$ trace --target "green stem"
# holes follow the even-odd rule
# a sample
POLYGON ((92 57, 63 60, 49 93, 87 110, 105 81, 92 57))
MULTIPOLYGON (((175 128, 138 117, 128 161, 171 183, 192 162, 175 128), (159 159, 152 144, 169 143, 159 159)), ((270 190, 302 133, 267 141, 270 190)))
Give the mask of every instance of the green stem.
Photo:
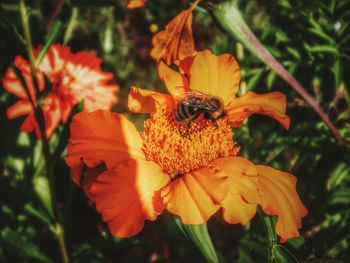
POLYGON ((72 11, 68 24, 68 26, 65 32, 64 39, 63 43, 66 44, 68 43, 72 36, 77 23, 78 13, 78 7, 74 7, 73 6, 72 11))
POLYGON ((278 244, 278 242, 274 227, 274 223, 273 218, 266 215, 259 209, 258 212, 259 216, 263 222, 265 231, 267 236, 268 249, 267 253, 268 257, 268 263, 273 263, 274 261, 272 251, 274 247, 278 244))
POLYGON ((319 104, 307 91, 298 80, 293 77, 281 63, 277 61, 273 55, 268 51, 254 34, 244 20, 239 10, 236 5, 236 1, 232 0, 223 1, 215 5, 208 6, 208 9, 214 19, 223 30, 227 32, 230 36, 235 38, 239 41, 249 50, 268 66, 272 69, 292 87, 312 108, 321 118, 333 134, 339 144, 344 145, 344 141, 337 129, 331 121, 329 117, 324 111, 319 104))
POLYGON ((32 41, 31 36, 29 24, 29 17, 27 9, 26 10, 25 0, 19 0, 19 9, 21 20, 23 26, 23 30, 26 48, 30 66, 35 89, 37 95, 39 93, 39 89, 37 80, 36 76, 35 63, 35 59, 33 51, 32 41))
POLYGON ((346 101, 348 105, 349 108, 350 106, 350 96, 348 88, 345 84, 343 84, 344 86, 344 96, 346 101))
MULTIPOLYGON (((51 164, 51 156, 49 146, 49 141, 46 135, 45 122, 44 116, 41 108, 37 106, 29 91, 28 87, 24 85, 30 101, 32 105, 35 117, 38 124, 42 141, 43 151, 45 163, 46 175, 48 179, 51 198, 51 205, 53 212, 53 217, 56 237, 58 241, 59 247, 61 254, 63 263, 69 263, 68 255, 64 238, 64 233, 60 219, 59 214, 56 197, 54 179, 53 167, 51 164)), ((36 88, 36 94, 39 94, 39 88, 38 82, 36 77, 35 58, 34 56, 31 38, 29 22, 29 18, 24 0, 19 0, 19 7, 26 45, 27 53, 29 60, 32 75, 35 88, 36 88)))

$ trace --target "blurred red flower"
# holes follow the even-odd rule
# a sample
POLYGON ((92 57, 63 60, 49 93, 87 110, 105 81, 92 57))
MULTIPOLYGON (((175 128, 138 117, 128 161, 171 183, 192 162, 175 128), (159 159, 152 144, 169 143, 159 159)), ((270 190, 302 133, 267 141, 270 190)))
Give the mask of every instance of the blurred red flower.
MULTIPOLYGON (((42 109, 45 121, 46 130, 46 134, 49 138, 60 122, 65 123, 69 116, 73 107, 82 100, 84 104, 84 111, 93 111, 99 109, 104 109, 108 110, 118 101, 116 93, 119 88, 117 84, 108 84, 113 77, 111 73, 103 72, 100 65, 102 61, 96 57, 95 52, 88 52, 84 51, 73 54, 69 47, 55 44, 51 46, 38 66, 36 74, 39 92, 43 92, 47 87, 45 85, 45 75, 51 83, 51 88, 43 100, 42 109)), ((2 79, 3 86, 5 90, 21 99, 7 109, 7 117, 11 119, 26 115, 26 117, 21 127, 22 131, 30 132, 34 129, 38 137, 40 137, 39 127, 36 121, 31 103, 27 93, 21 82, 16 75, 13 68, 9 68, 2 79)), ((29 63, 21 55, 15 58, 14 64, 21 73, 28 88, 31 98, 37 106, 37 96, 34 85, 29 63)))

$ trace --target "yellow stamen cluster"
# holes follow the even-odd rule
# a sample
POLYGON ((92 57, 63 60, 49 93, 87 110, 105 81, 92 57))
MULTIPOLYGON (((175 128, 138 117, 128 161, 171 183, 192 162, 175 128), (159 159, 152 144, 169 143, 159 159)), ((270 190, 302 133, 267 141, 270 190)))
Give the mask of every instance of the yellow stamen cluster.
POLYGON ((174 114, 170 112, 159 111, 151 115, 144 125, 144 130, 141 135, 143 140, 143 150, 148 160, 153 161, 160 165, 164 171, 173 176, 184 174, 208 165, 213 160, 217 158, 224 157, 233 156, 237 154, 239 148, 235 146, 233 139, 233 133, 225 118, 219 119, 214 123, 201 117, 194 121, 188 126, 187 121, 179 122, 175 120, 174 114))

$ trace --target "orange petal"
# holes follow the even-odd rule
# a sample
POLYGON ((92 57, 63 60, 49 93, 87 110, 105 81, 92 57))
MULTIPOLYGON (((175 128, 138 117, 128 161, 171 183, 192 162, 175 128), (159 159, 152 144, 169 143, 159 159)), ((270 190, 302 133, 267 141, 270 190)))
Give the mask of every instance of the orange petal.
POLYGON ((290 118, 285 114, 286 108, 286 97, 283 93, 279 92, 273 92, 265 94, 257 94, 253 92, 249 92, 242 96, 234 98, 231 102, 226 109, 229 121, 232 127, 237 127, 241 126, 244 120, 251 115, 255 113, 269 116, 277 120, 284 128, 288 129, 290 124, 290 118))
POLYGON ((261 198, 257 186, 257 171, 253 163, 240 157, 229 157, 225 158, 220 158, 212 162, 216 165, 229 176, 229 193, 222 203, 224 220, 229 223, 234 224, 240 223, 243 225, 247 224, 251 218, 255 215, 257 204, 261 202, 261 198))
POLYGON ((258 184, 262 191, 262 207, 265 213, 271 215, 277 215, 276 232, 282 239, 282 241, 299 236, 298 228, 299 230, 301 227, 301 218, 307 214, 307 211, 300 199, 296 191, 296 177, 288 173, 277 170, 270 167, 258 165, 256 167, 258 171, 258 184))
POLYGON ((160 77, 164 82, 168 90, 172 96, 179 100, 183 98, 186 94, 187 91, 189 91, 188 82, 186 78, 182 75, 176 71, 167 66, 162 60, 158 65, 158 73, 160 77))
POLYGON ((49 93, 46 97, 44 101, 42 109, 43 111, 45 121, 46 135, 49 139, 61 120, 61 116, 60 99, 59 95, 58 95, 54 93, 49 93))
POLYGON ((166 109, 164 110, 171 111, 175 106, 175 102, 172 96, 164 94, 154 91, 143 89, 132 86, 129 94, 128 101, 128 107, 130 111, 137 113, 153 113, 159 108, 166 109))
POLYGON ((96 203, 96 208, 102 215, 103 220, 108 223, 111 233, 116 236, 121 237, 129 237, 134 235, 141 231, 144 225, 144 220, 155 220, 162 209, 159 209, 160 200, 157 191, 167 184, 170 179, 168 175, 163 173, 160 167, 155 163, 144 160, 131 160, 126 163, 120 164, 113 170, 109 170, 100 175, 90 188, 93 198, 96 203))
MULTIPOLYGON (((51 81, 55 81, 57 78, 57 76, 62 76, 62 71, 66 65, 67 61, 71 58, 72 54, 70 48, 70 47, 60 45, 55 43, 55 44, 51 45, 47 52, 43 58, 38 66, 38 69, 46 74, 51 80, 51 81)), ((62 81, 60 78, 58 81, 62 81)))
POLYGON ((20 116, 26 115, 32 112, 33 110, 31 103, 27 100, 19 100, 18 102, 11 106, 7 109, 7 117, 10 119, 16 118, 20 116))
POLYGON ((177 60, 181 60, 188 56, 192 55, 195 49, 194 44, 192 29, 192 13, 193 9, 197 6, 198 2, 197 0, 191 7, 181 12, 166 25, 164 30, 161 31, 154 35, 152 39, 153 48, 150 53, 151 56, 158 61, 163 59, 169 65, 177 60))
POLYGON ((66 163, 73 169, 77 167, 82 167, 82 162, 89 167, 94 167, 103 162, 109 169, 116 167, 117 165, 130 159, 144 158, 144 154, 141 150, 142 145, 142 141, 140 136, 134 125, 123 116, 119 114, 101 110, 90 113, 82 112, 75 115, 70 126, 70 138, 67 151, 68 153, 65 159, 66 163))
POLYGON ((128 0, 127 4, 127 8, 130 9, 132 9, 142 7, 145 5, 146 0, 128 0))
MULTIPOLYGON (((9 68, 2 79, 2 83, 5 90, 11 93, 20 98, 24 99, 29 98, 26 91, 17 77, 13 69, 9 68)), ((22 75, 31 95, 32 99, 36 102, 35 90, 33 80, 31 74, 29 63, 25 59, 18 55, 15 59, 14 64, 22 75)), ((39 89, 41 92, 44 88, 44 79, 43 74, 37 71, 37 80, 39 85, 39 89)))
POLYGON ((93 168, 91 168, 85 167, 85 169, 81 169, 78 176, 74 176, 74 172, 73 175, 73 179, 75 183, 82 187, 85 193, 91 201, 95 202, 94 196, 93 195, 91 191, 92 186, 100 175, 105 172, 106 172, 106 168, 105 165, 101 164, 93 168))
POLYGON ((203 93, 221 97, 224 100, 225 106, 232 100, 239 87, 240 77, 239 67, 234 57, 228 54, 223 54, 219 56, 214 55, 211 51, 207 50, 201 52, 197 52, 195 57, 185 63, 180 64, 181 69, 190 76, 190 88, 203 93))
POLYGON ((40 137, 40 133, 39 128, 36 121, 34 117, 34 112, 30 113, 29 113, 20 127, 21 131, 27 132, 29 133, 33 131, 33 128, 38 137, 40 137))
POLYGON ((215 166, 211 165, 207 167, 202 168, 178 178, 162 190, 161 194, 164 204, 166 204, 168 211, 179 216, 184 224, 201 224, 207 221, 219 208, 219 203, 226 197, 228 190, 228 176, 219 170, 215 166))

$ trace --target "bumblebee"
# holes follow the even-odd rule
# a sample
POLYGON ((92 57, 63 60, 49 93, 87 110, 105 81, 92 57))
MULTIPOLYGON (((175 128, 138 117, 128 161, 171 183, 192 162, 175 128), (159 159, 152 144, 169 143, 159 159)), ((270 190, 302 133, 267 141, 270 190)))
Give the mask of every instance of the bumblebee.
POLYGON ((186 120, 189 121, 188 124, 197 119, 201 114, 205 119, 209 119, 213 122, 222 117, 225 116, 224 104, 221 98, 214 96, 208 95, 198 92, 188 92, 183 99, 179 101, 175 110, 175 115, 176 121, 181 122, 186 120))

